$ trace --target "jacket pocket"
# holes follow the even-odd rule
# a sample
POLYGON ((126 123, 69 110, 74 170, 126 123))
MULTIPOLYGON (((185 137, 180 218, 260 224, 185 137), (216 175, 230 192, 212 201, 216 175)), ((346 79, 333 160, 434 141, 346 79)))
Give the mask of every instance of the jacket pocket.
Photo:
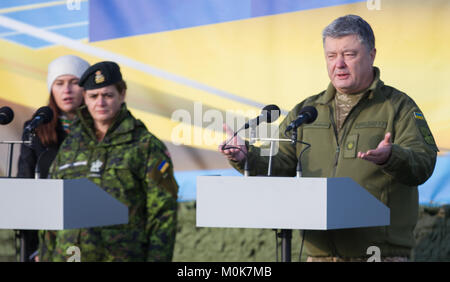
POLYGON ((315 128, 322 129, 326 129, 330 128, 331 124, 328 122, 316 122, 311 124, 305 125, 304 125, 303 129, 315 128))
POLYGON ((358 150, 364 152, 368 150, 375 149, 378 145, 383 139, 386 132, 387 126, 387 121, 363 121, 355 124, 353 132, 359 133, 359 139, 358 137, 359 146, 358 150))
POLYGON ((385 129, 387 126, 387 122, 385 121, 366 121, 362 122, 359 122, 355 124, 355 129, 368 128, 381 128, 385 129))

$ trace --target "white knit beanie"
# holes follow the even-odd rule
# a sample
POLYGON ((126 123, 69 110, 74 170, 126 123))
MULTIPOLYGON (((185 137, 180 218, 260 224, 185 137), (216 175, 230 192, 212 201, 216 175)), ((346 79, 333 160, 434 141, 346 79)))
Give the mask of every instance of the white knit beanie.
POLYGON ((73 75, 80 79, 82 75, 90 66, 88 62, 76 56, 72 55, 66 55, 57 58, 50 63, 48 67, 47 84, 49 92, 51 92, 52 85, 56 78, 62 75, 73 75))

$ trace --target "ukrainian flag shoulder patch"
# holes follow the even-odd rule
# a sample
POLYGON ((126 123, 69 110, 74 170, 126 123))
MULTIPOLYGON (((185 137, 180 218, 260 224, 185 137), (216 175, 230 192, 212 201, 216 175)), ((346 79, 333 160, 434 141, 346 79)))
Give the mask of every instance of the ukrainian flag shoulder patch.
POLYGON ((168 169, 170 165, 169 164, 166 160, 163 160, 159 166, 158 165, 158 169, 162 175, 163 174, 164 174, 167 169, 168 169))
POLYGON ((414 112, 414 117, 417 119, 424 120, 424 117, 422 113, 418 112, 414 112))

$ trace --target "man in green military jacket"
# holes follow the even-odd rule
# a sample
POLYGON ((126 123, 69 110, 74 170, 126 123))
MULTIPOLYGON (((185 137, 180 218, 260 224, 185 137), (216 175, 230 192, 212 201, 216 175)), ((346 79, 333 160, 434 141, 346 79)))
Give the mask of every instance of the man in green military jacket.
MULTIPOLYGON (((425 182, 431 175, 434 169, 438 149, 422 112, 412 99, 400 91, 383 83, 380 79, 380 70, 373 66, 376 52, 373 32, 369 24, 358 16, 348 15, 337 19, 323 30, 324 53, 331 82, 326 90, 306 99, 291 110, 279 127, 280 138, 285 138, 284 133, 287 126, 296 119, 300 110, 306 106, 314 106, 319 113, 315 122, 297 128, 298 139, 311 145, 302 156, 303 177, 350 177, 390 208, 390 226, 322 231, 307 231, 304 240, 308 261, 366 261, 368 257, 366 253, 370 245, 380 248, 381 259, 385 261, 407 261, 414 243, 413 232, 418 216, 418 191, 417 186, 425 182)), ((240 148, 219 149, 230 161, 235 168, 242 171, 247 151, 249 165, 252 175, 266 175, 269 158, 261 156, 261 148, 239 145, 243 141, 235 137, 230 144, 238 144, 240 148)), ((279 176, 295 176, 297 159, 305 146, 299 143, 295 146, 285 143, 279 143, 279 153, 272 160, 272 174, 279 176)))
POLYGON ((146 129, 143 123, 132 116, 125 104, 126 85, 122 78, 119 66, 113 62, 100 62, 90 67, 81 77, 79 85, 85 88, 84 99, 86 105, 78 110, 78 119, 74 123, 69 134, 62 145, 50 170, 51 178, 64 179, 87 178, 124 204, 129 208, 129 223, 125 225, 117 225, 104 227, 58 231, 41 231, 40 242, 40 261, 66 261, 70 255, 65 252, 72 246, 80 248, 80 261, 168 261, 172 259, 176 231, 177 193, 178 187, 173 174, 173 165, 165 145, 146 129))

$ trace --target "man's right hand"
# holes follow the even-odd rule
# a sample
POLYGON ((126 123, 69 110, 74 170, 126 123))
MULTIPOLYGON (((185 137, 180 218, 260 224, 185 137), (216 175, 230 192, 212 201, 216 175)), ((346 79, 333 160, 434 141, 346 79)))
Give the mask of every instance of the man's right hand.
POLYGON ((246 158, 247 150, 246 145, 245 147, 245 142, 238 136, 237 135, 233 137, 234 133, 231 129, 227 124, 223 124, 223 129, 226 131, 228 138, 223 142, 219 145, 219 152, 220 152, 225 155, 228 159, 233 161, 240 162, 246 158), (223 147, 226 142, 227 144, 224 149, 223 147), (228 139, 233 138, 230 140, 228 139), (228 148, 231 147, 233 148, 228 148))

